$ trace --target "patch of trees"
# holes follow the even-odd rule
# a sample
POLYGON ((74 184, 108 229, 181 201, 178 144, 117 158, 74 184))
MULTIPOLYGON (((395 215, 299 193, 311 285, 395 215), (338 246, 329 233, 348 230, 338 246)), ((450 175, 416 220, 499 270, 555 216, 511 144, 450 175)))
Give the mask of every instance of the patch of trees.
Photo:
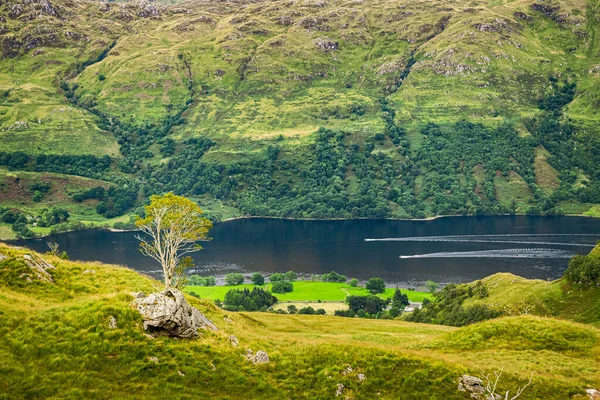
POLYGON ((35 219, 37 226, 44 227, 49 227, 57 224, 61 224, 67 222, 70 216, 69 212, 62 208, 55 207, 51 209, 43 209, 40 213, 35 219))
POLYGON ((41 201, 45 195, 46 194, 50 191, 51 185, 50 183, 46 182, 37 182, 30 185, 29 190, 33 193, 32 200, 35 202, 41 202, 41 201))
POLYGON ((136 187, 117 188, 112 186, 107 189, 101 186, 97 186, 86 191, 74 195, 73 200, 77 202, 81 202, 88 199, 95 199, 101 201, 97 204, 96 209, 97 213, 106 217, 107 218, 111 218, 122 215, 136 204, 138 195, 138 191, 136 187))
POLYGON ((292 282, 296 281, 298 276, 296 275, 298 274, 293 271, 289 271, 285 273, 274 273, 269 276, 269 278, 270 282, 285 281, 292 282))
POLYGON ((258 287, 254 287, 251 291, 246 288, 242 290, 236 289, 229 290, 226 294, 223 302, 225 310, 234 311, 265 311, 277 302, 277 298, 270 293, 258 287))
POLYGON ((490 307, 484 304, 476 304, 464 307, 463 302, 467 299, 471 298, 480 299, 488 296, 488 291, 486 286, 480 280, 475 283, 471 285, 467 284, 460 285, 452 284, 447 285, 441 290, 436 293, 434 301, 430 302, 422 309, 417 309, 406 317, 406 321, 429 323, 456 326, 462 326, 498 317, 501 313, 497 310, 490 307))
POLYGON ((293 286, 292 282, 281 280, 282 281, 278 281, 272 282, 271 287, 271 291, 274 293, 283 293, 292 292, 293 290, 293 286))
POLYGON ((325 309, 320 308, 316 310, 312 307, 310 306, 306 306, 308 307, 303 307, 298 310, 298 314, 313 315, 325 315, 326 313, 325 309))
POLYGON ((106 170, 111 166, 112 160, 110 156, 106 155, 98 157, 91 155, 65 155, 43 154, 32 156, 22 152, 0 152, 0 165, 6 166, 10 169, 14 169, 41 172, 50 172, 89 177, 94 178, 99 178, 103 177, 106 170))
POLYGON ((216 284, 216 278, 213 276, 202 277, 202 276, 195 274, 188 276, 188 282, 187 280, 188 285, 195 286, 215 286, 216 284))
POLYGON ((375 316, 383 311, 387 306, 389 304, 388 301, 384 300, 377 296, 373 295, 367 296, 349 296, 346 298, 346 302, 351 310, 360 317, 366 317, 375 316))
POLYGON ((236 286, 242 284, 244 281, 244 275, 240 273, 230 273, 225 276, 225 285, 228 286, 236 286))
POLYGON ((323 274, 321 277, 322 281, 327 282, 337 282, 344 283, 347 281, 347 277, 344 275, 339 274, 334 271, 331 271, 333 272, 323 274))

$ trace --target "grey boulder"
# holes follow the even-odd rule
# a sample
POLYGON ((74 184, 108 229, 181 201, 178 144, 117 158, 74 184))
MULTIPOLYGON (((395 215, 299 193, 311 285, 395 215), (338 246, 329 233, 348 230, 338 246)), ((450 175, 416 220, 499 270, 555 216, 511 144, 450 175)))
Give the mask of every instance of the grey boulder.
POLYGON ((167 335, 168 336, 182 338, 198 338, 198 329, 217 331, 217 327, 197 309, 189 305, 181 292, 173 288, 168 288, 159 293, 152 293, 146 297, 143 293, 136 293, 132 306, 138 310, 144 319, 144 329, 151 334, 155 336, 167 335))

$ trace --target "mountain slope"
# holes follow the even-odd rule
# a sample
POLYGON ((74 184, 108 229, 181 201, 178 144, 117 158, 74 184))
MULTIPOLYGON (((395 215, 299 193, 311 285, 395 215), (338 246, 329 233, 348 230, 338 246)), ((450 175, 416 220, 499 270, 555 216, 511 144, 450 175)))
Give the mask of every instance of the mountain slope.
POLYGON ((343 394, 358 399, 374 397, 415 399, 430 398, 461 399, 469 397, 456 389, 459 376, 465 373, 480 375, 504 369, 499 385, 502 390, 513 390, 526 383, 533 371, 533 382, 521 398, 575 399, 585 388, 600 386, 598 360, 600 337, 597 328, 571 322, 527 316, 505 318, 460 328, 381 320, 350 319, 337 317, 224 312, 209 302, 188 298, 214 321, 221 331, 214 333, 204 333, 199 340, 151 339, 143 335, 140 316, 129 305, 132 291, 152 291, 155 282, 128 269, 96 263, 69 262, 50 256, 42 256, 57 268, 50 271, 55 284, 38 281, 23 261, 23 256, 31 251, 1 246, 0 253, 8 257, 0 262, 0 319, 0 356, 0 398, 162 398, 166 396, 225 398, 333 398, 340 382, 344 385, 343 394), (266 365, 251 365, 243 356, 246 348, 267 350, 272 361, 266 365), (238 337, 241 346, 231 347, 228 338, 232 333, 238 337), (116 330, 107 325, 112 315, 118 321, 116 330), (359 372, 367 377, 362 382, 358 378, 359 372), (349 365, 354 370, 344 373, 349 365))
MULTIPOLYGON (((169 6, 145 2, 98 3, 82 0, 21 1, 0 3, 3 52, 0 62, 0 82, 5 89, 0 104, 0 153, 108 155, 113 163, 101 176, 120 185, 138 185, 139 195, 170 190, 211 201, 216 198, 239 214, 264 215, 299 218, 418 217, 440 214, 521 212, 540 213, 594 213, 593 203, 600 203, 598 112, 600 48, 597 38, 599 1, 410 1, 283 1, 237 2, 185 1, 169 6)), ((23 163, 0 159, 0 163, 17 169, 48 170, 33 158, 23 163)), ((225 217, 214 211, 214 219, 225 217)))

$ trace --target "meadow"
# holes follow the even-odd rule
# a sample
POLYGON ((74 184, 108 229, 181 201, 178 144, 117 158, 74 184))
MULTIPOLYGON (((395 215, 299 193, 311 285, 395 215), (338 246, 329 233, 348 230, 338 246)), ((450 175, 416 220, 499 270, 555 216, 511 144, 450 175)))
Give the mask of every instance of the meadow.
MULTIPOLYGON (((294 291, 287 293, 277 293, 273 294, 282 302, 295 301, 343 301, 349 295, 365 296, 371 294, 363 287, 353 287, 345 283, 329 282, 307 281, 293 281, 294 291)), ((223 300, 227 292, 232 289, 242 289, 247 288, 251 290, 255 285, 249 284, 233 286, 214 286, 210 287, 200 286, 188 286, 183 290, 188 293, 193 292, 198 295, 203 299, 214 300, 223 300)), ((403 293, 407 294, 410 301, 419 302, 426 298, 431 299, 431 293, 416 291, 405 289, 401 289, 403 293)), ((395 288, 386 288, 386 292, 377 295, 383 299, 392 298, 395 288)), ((262 288, 269 290, 269 285, 267 282, 262 288)))

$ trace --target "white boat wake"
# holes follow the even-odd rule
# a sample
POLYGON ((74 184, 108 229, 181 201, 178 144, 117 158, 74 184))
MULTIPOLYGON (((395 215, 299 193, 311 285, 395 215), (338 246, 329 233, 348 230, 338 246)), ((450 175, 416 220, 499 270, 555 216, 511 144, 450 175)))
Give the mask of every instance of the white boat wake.
POLYGON ((404 255, 398 256, 402 259, 429 258, 533 258, 537 259, 544 258, 552 259, 563 258, 571 258, 574 254, 567 251, 556 249, 531 248, 531 249, 524 248, 522 249, 485 250, 479 251, 451 252, 442 252, 412 255, 404 255))
POLYGON ((480 243, 528 244, 551 245, 561 246, 594 247, 595 243, 576 243, 564 241, 556 241, 562 237, 571 239, 576 238, 586 238, 589 240, 593 238, 600 238, 600 235, 588 234, 499 234, 495 235, 459 235, 437 236, 404 237, 392 238, 366 238, 364 242, 447 242, 480 243), (543 240, 544 237, 550 238, 554 241, 543 240))

